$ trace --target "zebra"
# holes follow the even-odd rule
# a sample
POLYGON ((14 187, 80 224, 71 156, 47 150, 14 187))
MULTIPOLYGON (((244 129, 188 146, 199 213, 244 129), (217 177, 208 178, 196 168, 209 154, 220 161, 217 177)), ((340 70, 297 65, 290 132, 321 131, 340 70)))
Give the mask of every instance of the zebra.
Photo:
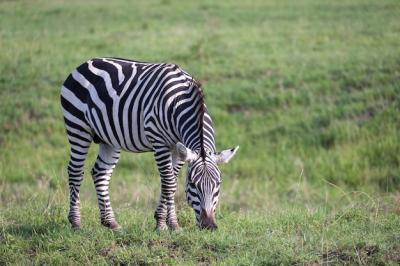
POLYGON ((186 200, 194 211, 197 226, 201 228, 216 229, 215 212, 220 190, 221 174, 217 164, 226 163, 235 155, 239 147, 216 153, 213 124, 204 101, 204 95, 200 84, 190 75, 175 64, 161 63, 150 63, 111 57, 89 59, 72 71, 62 85, 60 98, 66 132, 70 146, 70 157, 67 169, 69 179, 70 207, 68 218, 72 228, 76 229, 81 226, 80 203, 79 191, 84 174, 84 164, 91 142, 99 143, 99 152, 91 173, 97 194, 101 224, 113 230, 122 228, 117 222, 110 202, 109 187, 110 178, 122 151, 138 153, 145 152, 153 152, 161 180, 161 193, 154 215, 157 230, 176 230, 180 229, 177 219, 174 200, 177 187, 177 176, 182 166, 188 161, 185 190, 186 200))

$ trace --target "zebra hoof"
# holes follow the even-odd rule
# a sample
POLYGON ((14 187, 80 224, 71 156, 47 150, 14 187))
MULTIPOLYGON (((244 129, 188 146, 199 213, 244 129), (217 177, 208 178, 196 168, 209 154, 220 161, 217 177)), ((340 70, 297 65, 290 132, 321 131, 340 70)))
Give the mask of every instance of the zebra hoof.
POLYGON ((167 231, 168 230, 168 226, 164 225, 165 226, 157 226, 155 230, 159 233, 163 231, 167 231))
POLYGON ((75 223, 71 224, 71 229, 74 231, 79 230, 81 226, 81 224, 79 223, 75 223))
POLYGON ((71 225, 71 228, 74 230, 79 229, 81 226, 81 221, 79 216, 74 215, 70 214, 69 216, 68 214, 68 220, 71 225))
POLYGON ((116 230, 115 231, 122 229, 122 227, 115 221, 102 221, 102 223, 101 221, 102 225, 112 230, 116 230))
POLYGON ((182 230, 182 228, 178 225, 180 224, 170 224, 172 225, 168 225, 170 230, 177 232, 181 232, 182 230))

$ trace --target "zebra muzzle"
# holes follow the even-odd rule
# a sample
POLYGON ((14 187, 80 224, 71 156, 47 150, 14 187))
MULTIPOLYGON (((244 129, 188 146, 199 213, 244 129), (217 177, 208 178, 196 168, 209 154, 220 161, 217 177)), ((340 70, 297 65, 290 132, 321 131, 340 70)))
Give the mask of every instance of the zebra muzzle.
POLYGON ((215 218, 214 213, 212 210, 207 211, 203 208, 201 209, 200 220, 200 226, 203 230, 204 229, 214 230, 218 228, 215 222, 215 218))

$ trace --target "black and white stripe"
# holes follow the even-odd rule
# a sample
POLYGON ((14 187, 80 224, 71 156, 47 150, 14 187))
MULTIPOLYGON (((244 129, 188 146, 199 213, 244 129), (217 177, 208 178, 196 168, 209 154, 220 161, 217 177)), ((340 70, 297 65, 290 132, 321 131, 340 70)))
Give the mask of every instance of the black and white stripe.
POLYGON ((216 163, 227 162, 235 153, 238 148, 216 153, 212 120, 207 111, 200 85, 188 74, 173 64, 154 64, 115 58, 96 58, 83 63, 69 75, 61 89, 61 102, 63 109, 66 130, 71 148, 68 167, 70 194, 70 205, 69 220, 74 228, 80 226, 79 191, 83 176, 83 166, 91 142, 99 143, 100 147, 98 156, 92 170, 92 176, 96 187, 102 225, 115 229, 119 227, 111 207, 108 189, 111 174, 119 159, 121 150, 133 152, 153 152, 161 179, 161 195, 155 214, 158 229, 162 230, 169 227, 175 229, 179 227, 176 217, 174 199, 177 184, 176 180, 178 173, 185 161, 189 161, 186 192, 188 201, 195 211, 198 226, 215 228, 214 213, 219 194, 220 174, 216 163))

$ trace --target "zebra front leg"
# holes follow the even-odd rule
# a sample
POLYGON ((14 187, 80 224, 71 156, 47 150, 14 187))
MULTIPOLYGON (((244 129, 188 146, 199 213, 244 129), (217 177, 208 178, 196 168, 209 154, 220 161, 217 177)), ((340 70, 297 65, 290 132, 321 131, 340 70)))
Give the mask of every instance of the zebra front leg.
POLYGON ((116 229, 120 228, 119 224, 117 223, 111 206, 109 192, 109 184, 112 173, 115 166, 119 159, 120 155, 120 151, 112 147, 102 143, 100 143, 99 153, 94 166, 92 169, 92 175, 96 190, 97 194, 98 202, 100 213, 101 224, 111 229, 116 229))
MULTIPOLYGON (((180 227, 178 223, 177 218, 175 207, 175 204, 171 205, 167 209, 167 223, 170 229, 175 230, 180 230, 180 227)), ((172 160, 173 172, 174 176, 175 184, 177 184, 177 180, 179 172, 182 167, 184 163, 184 161, 182 161, 177 158, 176 158, 174 154, 172 154, 172 160)))
POLYGON ((161 181, 161 193, 159 202, 154 215, 157 225, 156 229, 160 231, 168 229, 168 227, 173 230, 179 229, 179 225, 176 216, 174 198, 177 186, 176 177, 173 169, 171 152, 168 147, 164 147, 160 148, 157 148, 155 152, 155 158, 160 175, 161 181))

